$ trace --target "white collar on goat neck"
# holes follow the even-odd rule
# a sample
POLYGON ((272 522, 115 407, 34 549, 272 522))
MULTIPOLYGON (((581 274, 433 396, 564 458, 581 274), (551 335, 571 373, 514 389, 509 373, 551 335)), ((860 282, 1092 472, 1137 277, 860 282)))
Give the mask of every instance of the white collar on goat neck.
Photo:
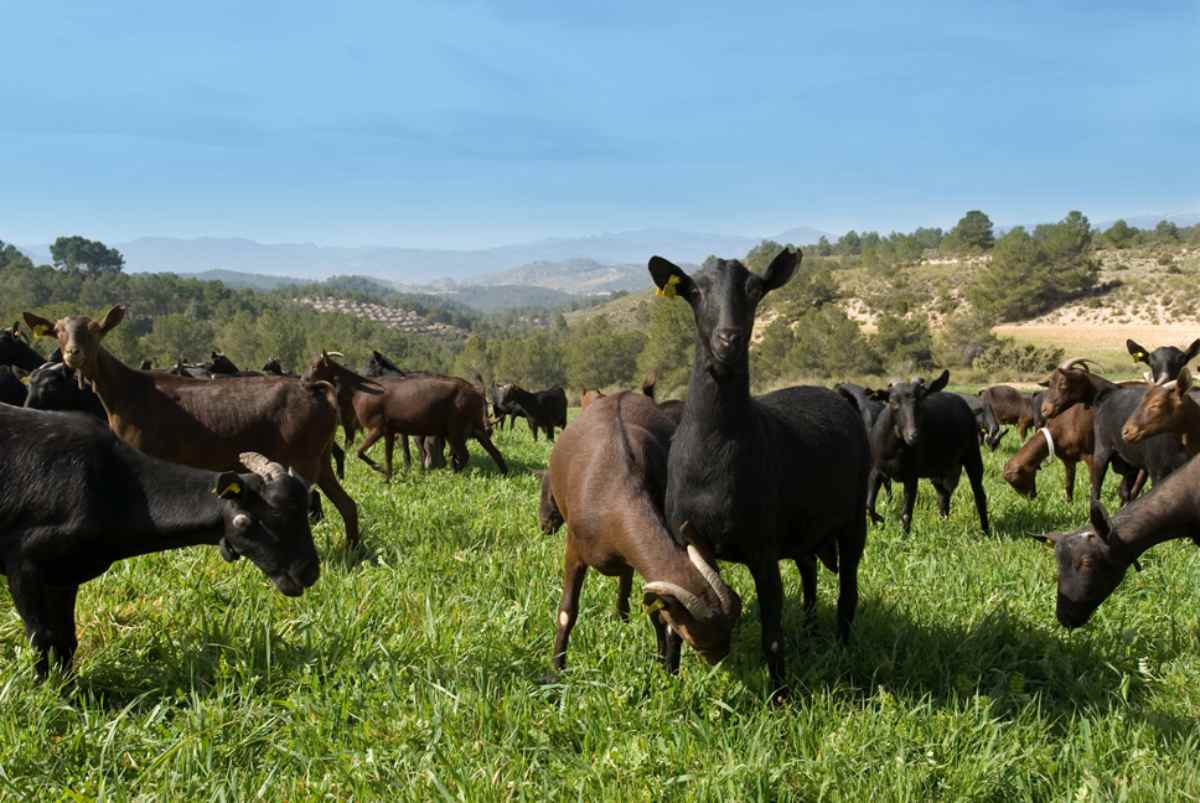
POLYGON ((1052 435, 1047 427, 1044 427, 1038 430, 1044 436, 1049 448, 1049 460, 1053 461, 1055 457, 1055 447, 1052 435))

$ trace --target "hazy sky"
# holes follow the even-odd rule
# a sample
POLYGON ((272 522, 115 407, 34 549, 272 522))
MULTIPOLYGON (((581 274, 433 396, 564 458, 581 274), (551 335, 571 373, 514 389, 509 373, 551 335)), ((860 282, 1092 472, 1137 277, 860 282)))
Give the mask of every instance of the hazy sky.
POLYGON ((999 224, 1055 219, 1078 207, 1096 221, 1122 214, 1195 212, 1200 202, 1200 2, 952 3, 840 3, 826 11, 794 3, 544 2, 206 2, 42 1, 4 4, 5 67, 0 73, 0 239, 35 244, 69 232, 115 241, 141 236, 243 236, 265 241, 464 247, 644 227, 663 227, 759 235, 803 224, 833 231, 952 223, 966 208, 984 208, 999 224))

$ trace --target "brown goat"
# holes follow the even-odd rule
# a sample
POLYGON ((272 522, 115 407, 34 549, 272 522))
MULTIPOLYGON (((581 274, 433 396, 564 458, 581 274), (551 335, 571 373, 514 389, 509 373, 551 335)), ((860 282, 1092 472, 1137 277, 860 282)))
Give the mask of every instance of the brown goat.
POLYGON ((1074 405, 1061 414, 1048 420, 1045 427, 1037 431, 1013 456, 1006 464, 1003 472, 1004 478, 1017 492, 1030 499, 1036 498, 1036 474, 1045 460, 1056 456, 1062 461, 1065 475, 1065 493, 1068 500, 1073 500, 1077 462, 1084 462, 1090 473, 1093 469, 1092 457, 1094 440, 1094 414, 1092 408, 1081 405, 1074 405))
POLYGON ((1006 424, 1016 426, 1022 439, 1024 439, 1030 427, 1034 424, 1035 416, 1032 400, 1027 396, 1016 389, 1006 385, 994 385, 980 392, 981 397, 986 405, 990 407, 997 424, 1002 425, 1006 424))
POLYGON ((245 378, 235 382, 215 382, 131 369, 101 346, 102 339, 125 318, 125 306, 115 306, 100 323, 84 316, 72 316, 53 322, 27 312, 24 318, 36 335, 56 338, 66 364, 77 371, 81 381, 90 381, 107 414, 110 429, 126 443, 152 456, 200 469, 219 471, 238 470, 240 453, 255 450, 275 462, 292 467, 308 482, 317 484, 338 510, 345 524, 348 547, 359 543, 357 506, 341 486, 332 468, 331 449, 339 416, 333 388, 327 383, 311 383, 280 377, 245 378))
POLYGON ((1186 367, 1181 369, 1176 379, 1161 385, 1149 386, 1139 405, 1122 426, 1122 436, 1128 442, 1137 443, 1156 434, 1168 432, 1178 435, 1189 454, 1195 456, 1200 450, 1200 406, 1189 392, 1192 386, 1190 374, 1186 367))
POLYGON ((385 375, 370 380, 337 363, 330 354, 324 353, 314 359, 304 376, 306 380, 332 382, 337 388, 337 400, 349 444, 358 426, 368 433, 356 455, 368 465, 390 480, 396 435, 443 437, 450 446, 453 470, 459 471, 466 467, 469 457, 466 442, 469 437, 477 440, 492 458, 502 473, 509 471, 504 458, 492 442, 485 398, 480 390, 470 383, 458 378, 432 375, 395 376, 385 375), (385 442, 385 462, 382 468, 366 454, 381 437, 385 442))
POLYGON ((569 636, 577 618, 581 588, 588 568, 619 578, 618 613, 627 619, 634 571, 646 578, 643 601, 656 630, 660 658, 670 673, 678 669, 680 636, 709 662, 717 662, 729 652, 732 628, 741 611, 741 600, 695 545, 679 546, 664 525, 662 503, 666 483, 667 457, 675 422, 648 397, 626 392, 596 400, 563 431, 551 455, 548 479, 544 479, 539 518, 544 530, 553 531, 564 521, 568 527, 562 598, 557 615, 553 665, 560 670, 565 666, 569 636))

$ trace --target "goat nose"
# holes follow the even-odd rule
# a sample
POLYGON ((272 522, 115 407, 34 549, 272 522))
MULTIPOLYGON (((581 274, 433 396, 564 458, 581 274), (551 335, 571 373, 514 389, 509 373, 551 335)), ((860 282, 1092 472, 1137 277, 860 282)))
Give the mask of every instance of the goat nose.
POLYGON ((717 331, 716 335, 720 345, 726 348, 732 348, 737 345, 740 339, 740 332, 735 329, 722 329, 717 331))

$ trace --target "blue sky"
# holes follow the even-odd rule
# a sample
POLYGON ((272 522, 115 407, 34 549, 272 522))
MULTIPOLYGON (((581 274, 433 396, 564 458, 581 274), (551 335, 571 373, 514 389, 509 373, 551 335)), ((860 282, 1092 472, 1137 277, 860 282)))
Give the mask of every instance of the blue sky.
POLYGON ((242 236, 265 241, 467 247, 651 226, 758 235, 806 224, 830 231, 952 223, 967 208, 982 208, 1001 224, 1055 219, 1078 207, 1096 221, 1121 215, 1200 211, 1200 3, 836 3, 823 10, 792 3, 500 2, 148 2, 41 1, 5 4, 5 68, 0 77, 0 239, 35 244, 69 232, 115 241, 141 236, 242 236))

